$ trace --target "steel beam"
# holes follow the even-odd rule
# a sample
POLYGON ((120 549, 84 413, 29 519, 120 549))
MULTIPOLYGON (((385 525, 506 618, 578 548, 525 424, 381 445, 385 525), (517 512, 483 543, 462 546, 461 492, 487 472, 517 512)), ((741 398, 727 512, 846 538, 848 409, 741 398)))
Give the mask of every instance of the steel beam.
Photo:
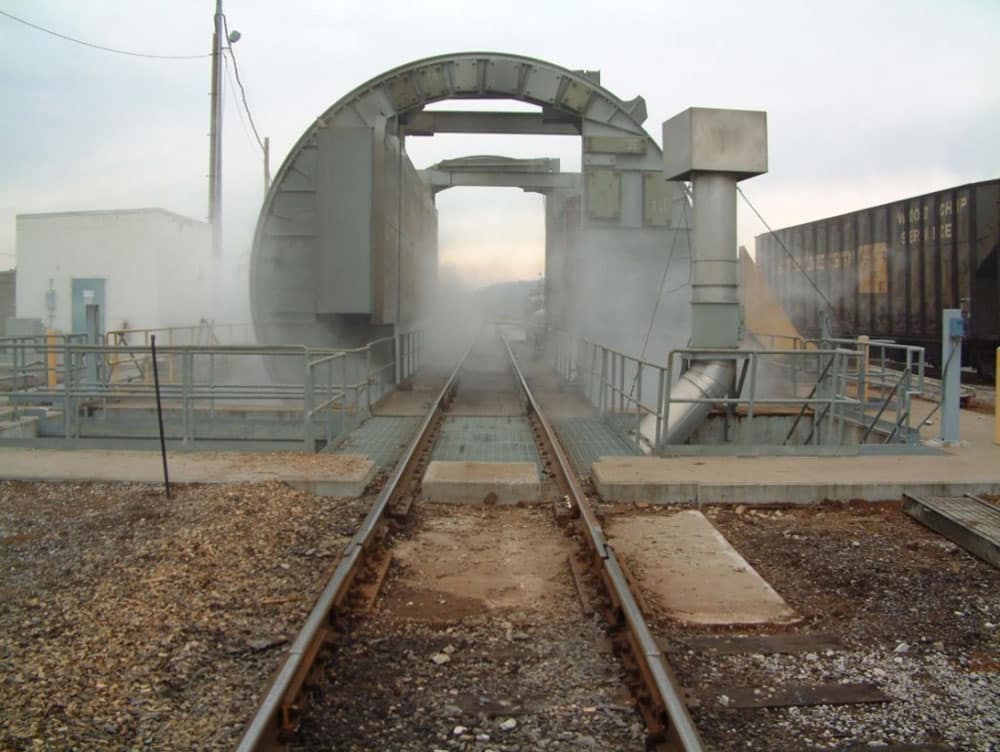
POLYGON ((435 193, 448 188, 457 187, 515 187, 531 192, 546 192, 554 190, 570 190, 579 188, 579 173, 569 173, 506 172, 487 169, 475 171, 457 170, 441 170, 432 168, 420 171, 421 177, 427 182, 435 193))
POLYGON ((401 134, 416 136, 431 136, 437 133, 512 134, 521 135, 581 135, 581 125, 578 121, 550 119, 539 113, 456 111, 423 111, 409 115, 400 126, 401 134))

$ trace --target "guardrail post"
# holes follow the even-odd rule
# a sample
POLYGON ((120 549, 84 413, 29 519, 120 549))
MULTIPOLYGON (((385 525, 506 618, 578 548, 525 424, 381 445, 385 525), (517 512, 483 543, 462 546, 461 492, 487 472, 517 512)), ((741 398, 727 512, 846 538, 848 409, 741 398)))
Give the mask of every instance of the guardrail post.
MULTIPOLYGON (((372 403, 371 394, 372 366, 371 347, 369 344, 366 348, 365 381, 366 407, 370 414, 372 403)), ((381 373, 379 377, 381 378, 381 373)))
POLYGON ((215 379, 215 351, 209 353, 209 381, 208 385, 210 398, 209 403, 209 411, 210 419, 214 420, 215 415, 214 411, 216 386, 215 379))
POLYGON ((607 403, 606 394, 608 387, 607 381, 608 355, 606 348, 601 347, 601 370, 600 383, 599 402, 598 409, 603 418, 606 414, 606 405, 607 403))
POLYGON ((864 415, 864 409, 868 402, 868 381, 867 379, 869 367, 870 347, 870 337, 867 335, 861 335, 857 338, 861 353, 859 357, 859 374, 858 397, 862 404, 862 419, 864 415))
POLYGON ((641 401, 642 393, 642 364, 637 359, 636 364, 637 369, 635 382, 636 386, 635 396, 636 406, 636 413, 635 430, 637 443, 641 434, 640 430, 641 426, 642 410, 642 405, 641 401))
POLYGON ((393 343, 394 345, 394 371, 395 385, 397 386, 402 382, 403 378, 402 372, 403 370, 401 360, 403 353, 404 346, 402 342, 402 335, 398 330, 398 325, 395 325, 397 329, 394 333, 393 343))
POLYGON ((747 449, 752 450, 754 442, 753 439, 753 424, 756 400, 757 375, 758 365, 758 358, 756 353, 750 352, 749 398, 748 403, 746 438, 747 449))
POLYGON ((663 406, 666 394, 665 391, 665 384, 666 372, 662 367, 658 367, 658 381, 655 405, 655 414, 656 418, 654 438, 654 453, 659 454, 663 445, 662 438, 664 422, 663 417, 663 406))
POLYGON ((58 336, 54 330, 48 330, 46 336, 46 346, 47 385, 50 389, 54 389, 57 385, 57 360, 58 354, 56 348, 58 340, 58 336))
POLYGON ((662 422, 660 444, 663 451, 666 447, 665 435, 669 425, 670 406, 671 404, 670 393, 672 389, 673 381, 672 377, 674 360, 675 355, 674 351, 669 351, 667 359, 667 364, 665 378, 665 385, 662 406, 663 417, 662 422))
POLYGON ((994 438, 994 443, 1000 445, 1000 401, 996 400, 996 395, 1000 393, 1000 347, 996 349, 995 362, 995 372, 996 388, 994 401, 995 405, 994 438))
POLYGON ((182 355, 182 403, 184 419, 184 435, 183 442, 186 444, 193 441, 195 437, 195 414, 193 409, 194 377, 194 352, 187 348, 182 355))
POLYGON ((72 427, 71 419, 72 399, 71 401, 72 366, 71 342, 67 339, 64 345, 64 376, 63 380, 64 396, 64 438, 69 439, 72 427))
POLYGON ((313 441, 311 426, 312 420, 312 412, 314 399, 313 392, 313 376, 309 353, 307 348, 304 355, 303 405, 303 445, 305 450, 311 452, 315 452, 315 445, 313 441))

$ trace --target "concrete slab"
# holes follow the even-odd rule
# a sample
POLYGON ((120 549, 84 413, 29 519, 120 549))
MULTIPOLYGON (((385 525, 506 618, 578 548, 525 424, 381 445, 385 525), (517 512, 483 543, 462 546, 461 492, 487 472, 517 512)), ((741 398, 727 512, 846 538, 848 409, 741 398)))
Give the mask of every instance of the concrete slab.
POLYGON ((615 550, 627 563, 647 604, 654 612, 687 623, 707 625, 734 625, 772 623, 782 624, 796 622, 797 616, 788 605, 700 512, 687 510, 671 514, 609 517, 606 523, 610 540, 615 550))
POLYGON ((429 502, 482 503, 490 494, 495 494, 497 503, 508 504, 524 501, 534 501, 539 499, 541 494, 540 480, 537 465, 532 462, 475 462, 434 460, 429 464, 422 482, 423 497, 429 502))
POLYGON ((834 501, 900 499, 905 492, 957 497, 965 493, 1000 494, 1000 455, 989 465, 978 465, 948 457, 869 457, 703 458, 603 457, 590 468, 599 494, 605 501, 708 504, 721 503, 777 503, 806 504, 834 501))
MULTIPOLYGON (((965 446, 945 447, 942 454, 820 457, 602 457, 590 467, 600 497, 607 501, 662 503, 781 503, 804 504, 855 499, 873 501, 902 498, 903 492, 937 496, 960 496, 964 494, 1000 494, 1000 447, 992 442, 993 417, 963 409, 961 417, 961 431, 965 446)), ((937 427, 929 426, 922 432, 926 439, 932 437, 937 427)), ((931 409, 927 403, 914 402, 925 411, 931 409)))
MULTIPOLYGON (((171 481, 179 483, 220 483, 275 480, 321 495, 339 497, 358 497, 375 477, 376 465, 368 457, 357 455, 310 454, 285 452, 263 453, 167 453, 171 481)), ((153 451, 65 450, 4 448, 0 450, 0 479, 59 482, 138 482, 157 483, 162 481, 161 453, 153 451)))

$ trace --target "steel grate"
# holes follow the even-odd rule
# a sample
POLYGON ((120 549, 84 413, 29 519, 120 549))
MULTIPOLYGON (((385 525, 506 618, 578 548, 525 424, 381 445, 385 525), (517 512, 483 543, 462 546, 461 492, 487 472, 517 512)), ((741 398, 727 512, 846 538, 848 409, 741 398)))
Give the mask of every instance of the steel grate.
POLYGON ((402 455, 405 448, 412 439, 420 424, 421 418, 416 416, 373 416, 355 429, 347 433, 337 444, 333 450, 334 454, 364 454, 374 461, 380 470, 387 470, 392 468, 402 455))
POLYGON ((539 462, 529 421, 522 417, 481 417, 449 416, 444 421, 432 455, 432 460, 494 462, 539 462))

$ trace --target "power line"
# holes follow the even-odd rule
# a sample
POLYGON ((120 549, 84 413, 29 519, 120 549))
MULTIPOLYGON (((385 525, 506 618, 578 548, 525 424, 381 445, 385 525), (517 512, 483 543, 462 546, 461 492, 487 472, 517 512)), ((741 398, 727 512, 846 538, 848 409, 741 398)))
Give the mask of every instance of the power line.
POLYGON ((760 213, 747 197, 740 187, 737 184, 737 190, 742 198, 755 214, 778 244, 791 260, 797 269, 809 283, 815 291, 828 307, 832 313, 836 314, 836 310, 831 302, 823 293, 817 285, 782 241, 781 239, 764 219, 760 213))
POLYGON ((236 111, 244 134, 247 142, 251 147, 252 150, 257 148, 257 144, 254 141, 241 108, 241 104, 235 92, 236 86, 231 72, 229 62, 224 56, 223 61, 225 69, 227 81, 230 83, 229 92, 231 96, 231 100, 236 111))
MULTIPOLYGON (((243 105, 255 137, 262 152, 265 150, 263 141, 260 136, 248 104, 245 89, 241 79, 235 54, 230 43, 227 48, 233 63, 233 67, 237 83, 240 89, 243 105)), ((230 35, 227 17, 222 15, 226 38, 228 40, 230 35)))
POLYGON ((118 54, 142 58, 172 60, 182 60, 199 59, 211 57, 211 53, 195 55, 164 55, 144 53, 125 50, 103 46, 57 32, 30 22, 22 18, 13 15, 0 9, 0 15, 34 29, 61 39, 95 49, 118 54))

